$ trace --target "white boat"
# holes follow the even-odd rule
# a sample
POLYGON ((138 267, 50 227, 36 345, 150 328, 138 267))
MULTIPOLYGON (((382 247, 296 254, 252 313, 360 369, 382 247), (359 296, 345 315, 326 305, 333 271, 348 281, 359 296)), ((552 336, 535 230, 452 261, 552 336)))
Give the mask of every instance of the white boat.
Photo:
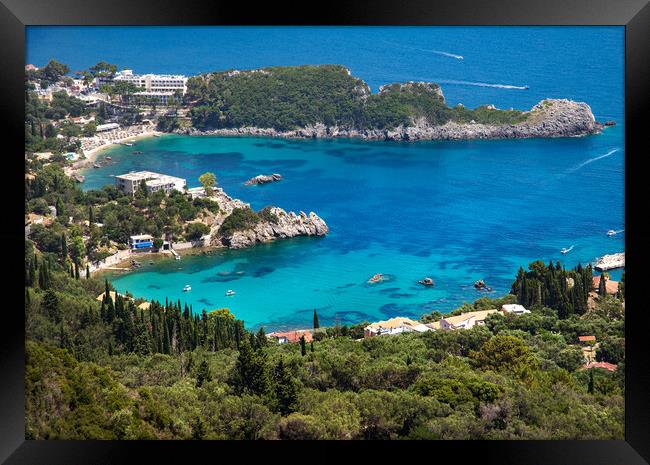
POLYGON ((125 146, 133 146, 133 143, 124 143, 125 146))
POLYGON ((225 294, 226 296, 230 296, 235 295, 235 291, 231 290, 227 290, 225 294))
POLYGON ((186 292, 191 291, 191 287, 188 283, 188 285, 185 285, 183 289, 183 292, 186 292))
POLYGON ((622 230, 608 230, 607 233, 608 236, 613 236, 619 233, 624 232, 624 229, 620 229, 622 230))
POLYGON ((175 260, 181 260, 181 259, 180 255, 176 255, 175 258, 175 260))
POLYGON ((570 252, 574 247, 573 245, 568 248, 563 248, 559 251, 563 254, 566 254, 570 252))

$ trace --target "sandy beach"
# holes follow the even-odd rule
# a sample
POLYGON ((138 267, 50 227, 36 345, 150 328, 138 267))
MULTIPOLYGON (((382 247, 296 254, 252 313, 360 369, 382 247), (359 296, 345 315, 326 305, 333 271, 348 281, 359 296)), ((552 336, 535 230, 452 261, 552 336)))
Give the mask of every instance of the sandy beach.
POLYGON ((82 139, 82 148, 85 158, 77 161, 70 166, 64 169, 65 173, 69 176, 77 174, 82 170, 90 167, 96 160, 100 152, 119 143, 150 137, 163 134, 163 133, 151 127, 139 126, 134 126, 124 129, 109 131, 93 137, 82 139))

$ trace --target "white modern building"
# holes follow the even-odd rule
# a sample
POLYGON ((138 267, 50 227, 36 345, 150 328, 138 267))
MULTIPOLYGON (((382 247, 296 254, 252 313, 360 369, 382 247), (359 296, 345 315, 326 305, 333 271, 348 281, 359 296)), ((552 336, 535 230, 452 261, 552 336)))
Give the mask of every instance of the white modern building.
POLYGON ((149 249, 153 247, 153 236, 147 234, 138 235, 130 236, 129 243, 131 250, 136 250, 149 249))
POLYGON ((119 124, 115 123, 108 123, 104 124, 98 125, 96 127, 96 131, 98 132, 102 132, 117 129, 119 128, 119 124))
POLYGON ((147 171, 141 171, 137 172, 132 172, 114 177, 117 189, 126 194, 133 195, 144 181, 150 192, 154 192, 161 190, 168 194, 173 190, 177 190, 183 192, 187 184, 185 179, 166 175, 147 171))
POLYGON ((184 95, 187 90, 187 77, 182 75, 135 74, 130 70, 123 70, 110 77, 103 76, 95 79, 95 86, 99 89, 102 85, 117 81, 129 82, 142 89, 141 90, 133 95, 152 98, 157 99, 158 103, 165 104, 169 103, 175 92, 179 91, 184 95))

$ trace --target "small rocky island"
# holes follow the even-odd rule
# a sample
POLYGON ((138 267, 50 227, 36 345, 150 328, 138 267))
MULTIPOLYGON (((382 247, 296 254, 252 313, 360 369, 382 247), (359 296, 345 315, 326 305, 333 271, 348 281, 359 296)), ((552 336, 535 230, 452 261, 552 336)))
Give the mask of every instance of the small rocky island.
POLYGON ((247 186, 265 184, 282 180, 283 177, 279 174, 275 173, 270 175, 259 175, 254 177, 243 183, 247 186))
POLYGON ((248 204, 230 197, 222 189, 216 188, 208 199, 218 202, 219 210, 216 214, 206 214, 201 221, 210 227, 209 241, 208 245, 215 247, 226 247, 236 249, 248 247, 260 243, 266 243, 271 241, 299 236, 322 236, 328 233, 329 229, 325 221, 312 211, 308 214, 301 211, 297 214, 291 211, 287 212, 281 208, 273 206, 266 207, 257 212, 253 211, 248 204))
POLYGON ((374 94, 365 82, 353 76, 347 68, 339 65, 315 66, 273 67, 256 70, 209 73, 193 77, 188 82, 188 99, 191 107, 189 124, 174 126, 173 131, 181 134, 238 136, 247 135, 289 138, 354 138, 397 141, 534 138, 543 137, 568 137, 595 134, 603 130, 604 124, 597 122, 588 104, 564 99, 544 99, 526 111, 499 109, 490 104, 471 109, 460 105, 449 107, 439 85, 431 82, 411 82, 387 84, 374 94), (246 98, 252 94, 257 95, 255 99, 246 98))

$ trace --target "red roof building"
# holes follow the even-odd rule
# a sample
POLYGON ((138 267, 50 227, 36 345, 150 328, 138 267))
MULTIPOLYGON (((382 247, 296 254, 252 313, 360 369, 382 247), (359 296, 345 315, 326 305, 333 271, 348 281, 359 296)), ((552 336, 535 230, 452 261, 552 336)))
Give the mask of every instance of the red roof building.
POLYGON ((279 343, 296 343, 300 342, 300 337, 304 336, 307 343, 312 342, 313 338, 311 331, 307 330, 294 330, 296 331, 280 332, 273 332, 268 334, 268 337, 271 338, 277 339, 279 343))
POLYGON ((595 336, 591 335, 586 335, 588 336, 579 336, 578 338, 580 342, 595 342, 596 340, 595 336))
MULTIPOLYGON (((609 279, 605 279, 605 285, 607 294, 616 294, 618 291, 618 281, 614 281, 609 279)), ((593 290, 598 291, 600 282, 600 276, 594 276, 592 282, 593 290)))
POLYGON ((608 371, 613 372, 617 370, 617 365, 606 362, 590 362, 583 366, 584 369, 599 368, 604 369, 608 371))

